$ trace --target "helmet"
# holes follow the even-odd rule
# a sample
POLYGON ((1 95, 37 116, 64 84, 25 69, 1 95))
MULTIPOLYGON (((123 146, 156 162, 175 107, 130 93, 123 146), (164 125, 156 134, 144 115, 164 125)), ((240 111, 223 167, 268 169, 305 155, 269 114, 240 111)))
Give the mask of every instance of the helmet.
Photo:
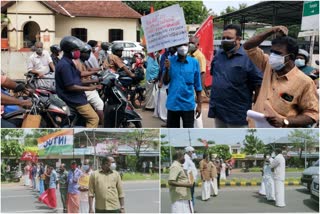
POLYGON ((60 45, 61 49, 65 52, 71 53, 73 51, 79 49, 79 50, 86 44, 83 42, 79 39, 73 36, 66 36, 61 40, 60 45))
POLYGON ((306 63, 309 59, 309 55, 308 52, 302 49, 299 49, 298 54, 299 55, 305 56, 304 57, 306 61, 306 63))
POLYGON ((60 46, 57 44, 50 46, 50 51, 53 53, 59 53, 61 50, 60 46))
POLYGON ((111 46, 112 52, 113 54, 118 51, 123 51, 124 48, 123 47, 121 44, 117 44, 117 43, 113 45, 112 44, 112 48, 111 46))
POLYGON ((109 49, 110 44, 107 42, 102 42, 100 46, 102 47, 100 48, 106 51, 109 49))
POLYGON ((79 50, 83 53, 90 53, 92 51, 92 47, 88 44, 84 44, 84 46, 79 50))

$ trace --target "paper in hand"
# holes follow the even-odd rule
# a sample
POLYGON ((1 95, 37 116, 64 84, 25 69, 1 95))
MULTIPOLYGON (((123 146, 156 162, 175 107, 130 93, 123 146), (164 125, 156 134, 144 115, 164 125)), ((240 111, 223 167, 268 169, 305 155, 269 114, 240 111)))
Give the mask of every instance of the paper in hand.
POLYGON ((250 118, 254 120, 256 128, 275 128, 274 126, 270 125, 268 121, 266 119, 264 114, 254 111, 250 110, 247 111, 247 116, 250 118))

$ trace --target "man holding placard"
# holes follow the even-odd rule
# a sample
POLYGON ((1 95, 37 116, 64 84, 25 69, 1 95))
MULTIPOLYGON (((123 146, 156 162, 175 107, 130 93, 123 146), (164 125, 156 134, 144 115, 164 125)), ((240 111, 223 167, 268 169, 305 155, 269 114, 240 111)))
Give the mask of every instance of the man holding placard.
POLYGON ((166 107, 168 108, 167 123, 168 128, 180 128, 180 118, 182 118, 184 128, 194 128, 195 110, 194 112, 195 106, 194 91, 196 91, 197 103, 196 114, 196 118, 199 118, 201 114, 201 96, 202 86, 201 82, 200 69, 198 61, 190 56, 187 56, 188 50, 188 44, 182 44, 177 47, 177 51, 178 55, 166 60, 165 63, 165 69, 166 69, 163 80, 164 84, 170 84, 168 90, 168 95, 166 107))

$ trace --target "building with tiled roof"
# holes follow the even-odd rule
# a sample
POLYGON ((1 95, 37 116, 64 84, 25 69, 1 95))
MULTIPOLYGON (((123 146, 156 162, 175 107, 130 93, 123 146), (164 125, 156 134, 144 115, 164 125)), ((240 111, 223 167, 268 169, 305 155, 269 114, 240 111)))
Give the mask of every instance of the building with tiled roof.
POLYGON ((58 44, 64 36, 71 35, 78 37, 84 41, 93 40, 111 42, 115 40, 126 40, 135 41, 139 40, 139 20, 141 16, 139 13, 120 1, 1 1, 1 13, 6 15, 9 21, 1 23, 2 27, 2 38, 7 38, 9 42, 9 49, 14 50, 19 50, 31 47, 35 41, 41 40, 46 48, 53 44, 58 44))

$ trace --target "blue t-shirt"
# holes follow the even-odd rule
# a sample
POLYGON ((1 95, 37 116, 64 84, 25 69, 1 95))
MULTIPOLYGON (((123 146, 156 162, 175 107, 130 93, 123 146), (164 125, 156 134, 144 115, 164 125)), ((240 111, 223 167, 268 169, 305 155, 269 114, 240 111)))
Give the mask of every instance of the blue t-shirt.
POLYGON ((146 78, 147 81, 151 81, 157 78, 158 78, 159 72, 159 65, 156 58, 153 58, 149 56, 147 58, 146 78))
POLYGON ((170 67, 169 71, 170 81, 168 90, 168 94, 166 106, 168 110, 175 111, 191 111, 195 109, 195 91, 202 91, 202 89, 199 64, 197 60, 187 55, 186 61, 182 62, 178 61, 178 56, 173 56, 170 60, 170 67))
POLYGON ((78 194, 80 193, 79 189, 79 185, 78 183, 80 176, 81 178, 82 172, 82 171, 77 168, 76 168, 74 172, 74 174, 72 170, 69 171, 68 176, 68 193, 74 194, 78 194))
POLYGON ((85 93, 84 91, 80 92, 68 91, 66 87, 74 85, 82 85, 81 79, 81 75, 79 70, 77 70, 72 60, 64 56, 58 63, 56 67, 55 77, 56 85, 56 91, 59 97, 69 105, 74 106, 79 106, 84 105, 88 103, 85 93))
POLYGON ((261 71, 253 64, 242 47, 240 47, 229 59, 223 50, 219 50, 212 61, 211 68, 211 75, 213 76, 213 80, 211 89, 210 106, 208 116, 212 118, 217 118, 228 124, 237 125, 247 125, 246 114, 249 109, 251 109, 252 104, 253 92, 257 86, 261 86, 263 76, 261 71))
POLYGON ((52 170, 50 176, 49 188, 56 188, 57 174, 55 170, 52 170))

